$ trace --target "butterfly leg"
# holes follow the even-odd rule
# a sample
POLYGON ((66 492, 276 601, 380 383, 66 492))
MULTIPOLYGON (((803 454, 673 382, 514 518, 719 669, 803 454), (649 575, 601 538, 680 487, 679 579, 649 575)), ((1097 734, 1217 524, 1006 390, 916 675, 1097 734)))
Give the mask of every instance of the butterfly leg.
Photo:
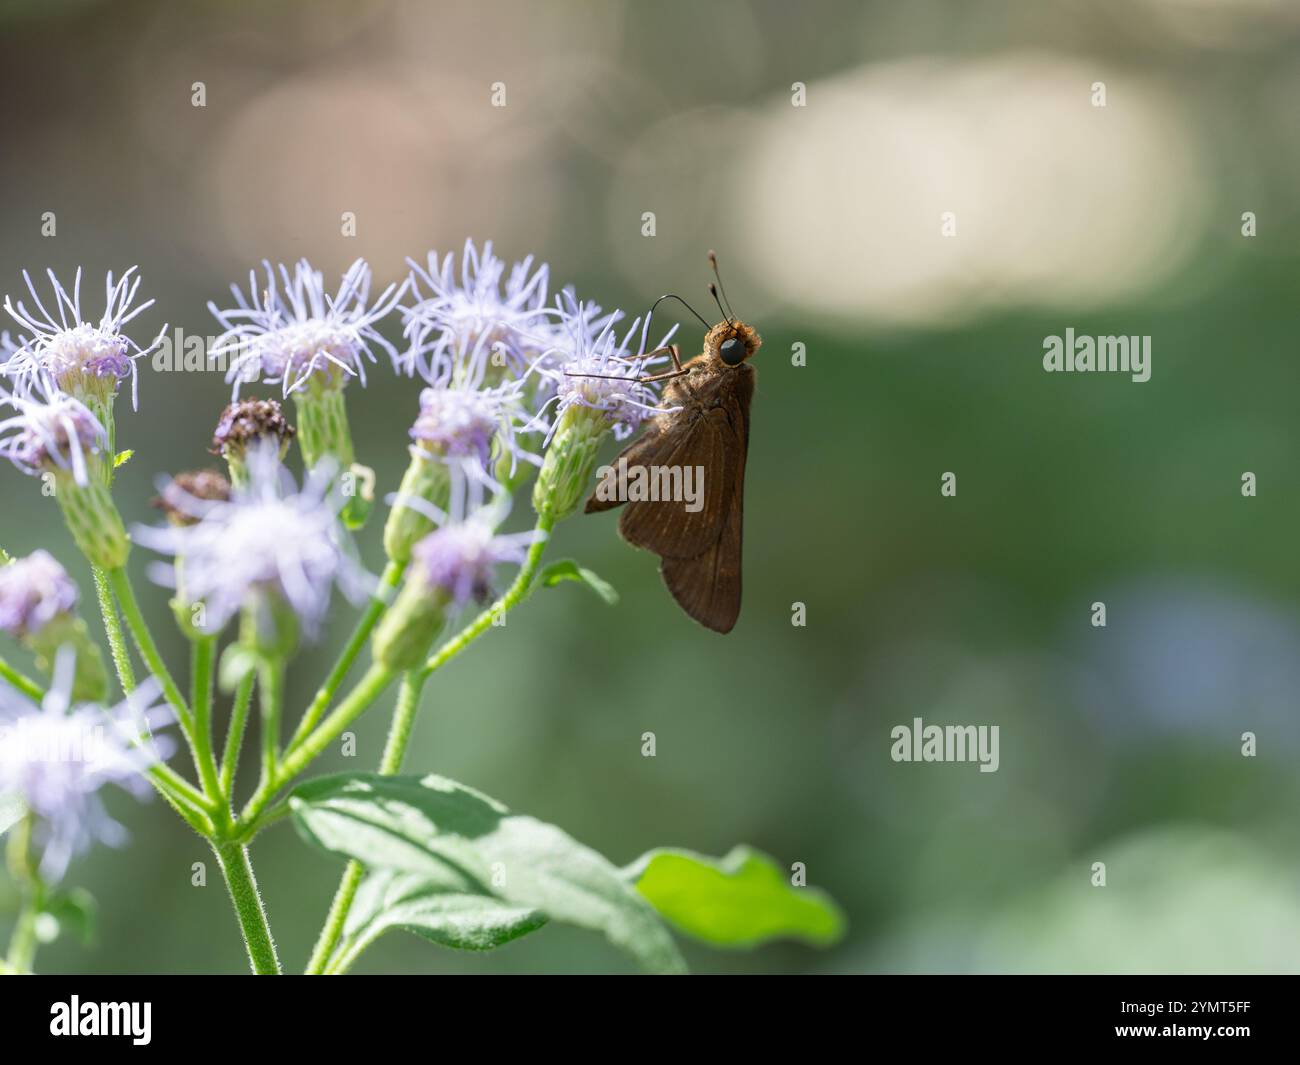
POLYGON ((690 372, 680 361, 680 354, 677 345, 671 345, 637 356, 616 357, 623 361, 636 361, 657 356, 665 352, 672 358, 674 369, 663 373, 635 378, 625 378, 619 375, 579 374, 565 371, 566 376, 577 377, 591 377, 601 379, 624 380, 633 380, 637 383, 650 383, 682 376, 690 372))

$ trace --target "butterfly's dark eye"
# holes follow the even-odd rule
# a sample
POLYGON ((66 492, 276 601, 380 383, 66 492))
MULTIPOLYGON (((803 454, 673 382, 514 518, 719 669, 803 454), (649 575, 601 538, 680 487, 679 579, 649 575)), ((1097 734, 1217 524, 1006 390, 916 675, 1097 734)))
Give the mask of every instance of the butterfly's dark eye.
POLYGON ((745 344, 737 337, 731 337, 720 344, 719 354, 723 362, 730 366, 736 366, 744 360, 746 353, 745 344))

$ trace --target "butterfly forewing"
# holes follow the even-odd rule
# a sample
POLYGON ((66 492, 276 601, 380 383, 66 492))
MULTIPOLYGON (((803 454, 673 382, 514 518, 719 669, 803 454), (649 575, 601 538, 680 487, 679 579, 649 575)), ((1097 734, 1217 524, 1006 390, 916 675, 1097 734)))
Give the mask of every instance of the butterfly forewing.
POLYGON ((734 487, 737 465, 743 465, 743 441, 730 425, 723 408, 714 408, 665 440, 650 455, 637 459, 651 470, 674 471, 683 485, 689 477, 696 489, 694 500, 675 498, 629 502, 618 524, 622 535, 629 543, 666 557, 691 558, 717 543, 734 487))

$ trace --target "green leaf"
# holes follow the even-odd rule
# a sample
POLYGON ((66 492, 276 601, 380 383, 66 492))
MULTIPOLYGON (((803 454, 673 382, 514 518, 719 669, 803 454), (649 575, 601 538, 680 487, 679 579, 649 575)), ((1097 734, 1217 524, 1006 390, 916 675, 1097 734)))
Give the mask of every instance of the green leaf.
POLYGON ((610 862, 552 825, 515 813, 484 794, 439 776, 389 777, 376 774, 342 774, 305 782, 290 795, 290 808, 300 834, 313 845, 338 856, 360 861, 371 869, 411 874, 424 880, 430 889, 452 894, 486 896, 518 909, 535 910, 553 920, 602 932, 611 943, 635 957, 645 969, 656 972, 682 972, 686 966, 673 940, 650 905, 624 879, 610 862))
POLYGON ((561 560, 547 565, 541 572, 539 579, 544 587, 551 587, 565 581, 574 581, 585 584, 593 591, 609 606, 616 605, 619 599, 617 591, 608 583, 592 571, 580 566, 573 560, 561 560))
POLYGON ((346 969, 368 946, 390 929, 402 929, 449 948, 484 951, 499 947, 546 924, 546 916, 536 909, 510 905, 487 895, 444 891, 439 882, 414 874, 380 870, 368 872, 359 886, 339 944, 331 960, 330 969, 346 969))
POLYGON ((626 876, 665 919, 684 933, 717 947, 750 948, 776 938, 793 938, 819 946, 828 946, 842 938, 845 924, 841 911, 829 896, 815 888, 793 886, 785 873, 770 857, 741 844, 719 860, 682 850, 660 849, 649 852, 624 871, 626 876))
POLYGON ((25 816, 27 809, 22 799, 17 794, 0 794, 0 835, 4 834, 10 828, 25 816))
POLYGON ((113 466, 114 469, 122 466, 131 459, 134 453, 134 449, 129 449, 117 453, 114 459, 113 466))

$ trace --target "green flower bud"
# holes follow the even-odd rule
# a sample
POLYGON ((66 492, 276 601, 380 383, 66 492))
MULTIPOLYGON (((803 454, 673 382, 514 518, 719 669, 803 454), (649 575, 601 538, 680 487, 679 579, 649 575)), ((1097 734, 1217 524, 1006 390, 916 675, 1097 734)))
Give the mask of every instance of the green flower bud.
POLYGON ((326 458, 331 459, 340 471, 351 476, 353 485, 360 490, 349 494, 340 517, 346 527, 353 530, 361 528, 368 518, 373 505, 374 473, 370 468, 356 463, 342 386, 345 380, 341 375, 323 376, 318 374, 311 377, 306 387, 294 393, 298 416, 298 439, 306 468, 311 469, 326 458))
POLYGON ((393 604, 384 615, 374 633, 373 650, 375 660, 389 670, 399 672, 419 667, 428 657, 434 640, 444 626, 450 597, 440 589, 432 588, 417 575, 405 583, 393 604))
POLYGON ((293 394, 298 415, 298 440, 306 468, 313 468, 328 456, 333 459, 339 470, 346 470, 353 464, 355 457, 347 414, 345 397, 341 387, 313 376, 305 387, 293 394))
POLYGON ((582 503, 590 487, 601 442, 611 429, 610 422, 601 411, 574 404, 565 410, 546 454, 533 491, 533 508, 539 514, 549 512, 557 522, 574 513, 582 503))
POLYGON ((411 460, 403 476, 398 492, 399 497, 390 512, 384 530, 385 551, 392 562, 409 563, 414 544, 434 529, 434 522, 414 506, 404 504, 402 500, 406 498, 422 500, 443 511, 448 509, 451 486, 450 471, 444 462, 418 445, 411 449, 411 460))
POLYGON ((108 487, 95 469, 85 485, 78 485, 71 472, 59 470, 56 474, 55 495, 63 514, 65 522, 77 546, 92 565, 109 570, 118 568, 125 564, 130 550, 130 543, 121 517, 113 501, 108 487))

